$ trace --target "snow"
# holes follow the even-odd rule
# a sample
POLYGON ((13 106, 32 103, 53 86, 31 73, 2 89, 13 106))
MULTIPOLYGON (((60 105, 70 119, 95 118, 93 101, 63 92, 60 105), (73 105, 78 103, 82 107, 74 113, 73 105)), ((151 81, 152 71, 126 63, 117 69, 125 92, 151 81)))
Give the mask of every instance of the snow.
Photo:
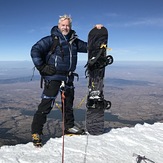
MULTIPOLYGON (((76 136, 65 136, 64 157, 64 163, 137 163, 138 161, 134 155, 134 153, 145 157, 151 160, 145 162, 149 163, 152 161, 156 163, 163 163, 163 123, 158 122, 151 125, 146 123, 143 125, 138 124, 133 128, 124 127, 124 128, 113 129, 109 132, 99 136, 86 135, 76 136)), ((33 146, 32 142, 25 144, 20 144, 13 146, 2 146, 0 149, 0 163, 62 163, 62 137, 60 138, 52 138, 41 148, 37 148, 33 146)), ((146 161, 141 161, 143 163, 146 161)))

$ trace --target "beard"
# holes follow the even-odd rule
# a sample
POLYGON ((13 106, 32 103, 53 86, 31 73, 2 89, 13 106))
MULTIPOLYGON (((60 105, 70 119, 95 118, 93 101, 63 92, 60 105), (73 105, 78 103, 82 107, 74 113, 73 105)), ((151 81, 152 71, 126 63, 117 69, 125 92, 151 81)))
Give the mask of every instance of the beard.
POLYGON ((71 30, 63 30, 60 32, 64 35, 68 35, 70 31, 71 30))

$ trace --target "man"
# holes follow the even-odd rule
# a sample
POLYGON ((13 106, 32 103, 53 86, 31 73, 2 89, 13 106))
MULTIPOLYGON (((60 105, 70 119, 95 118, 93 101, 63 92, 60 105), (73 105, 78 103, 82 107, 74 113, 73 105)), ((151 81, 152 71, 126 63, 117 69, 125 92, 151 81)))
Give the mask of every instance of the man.
MULTIPOLYGON (((79 39, 78 38, 74 30, 71 29, 72 25, 72 19, 68 15, 64 15, 59 17, 58 26, 54 26, 51 31, 51 35, 43 38, 34 45, 31 50, 31 55, 33 62, 35 66, 38 70, 44 80, 44 90, 43 90, 41 103, 38 105, 38 109, 34 115, 32 124, 31 126, 33 143, 37 146, 41 146, 41 138, 43 126, 46 122, 47 114, 49 114, 52 108, 58 93, 61 89, 61 83, 65 82, 64 83, 64 90, 65 94, 64 105, 65 115, 64 113, 65 130, 65 134, 71 133, 74 134, 83 134, 84 130, 79 128, 74 125, 73 105, 74 97, 74 89, 73 80, 76 75, 75 71, 77 62, 77 52, 87 53, 87 43, 79 39), (55 39, 55 44, 54 42, 55 39)), ((96 28, 100 29, 102 25, 96 25, 96 28)))

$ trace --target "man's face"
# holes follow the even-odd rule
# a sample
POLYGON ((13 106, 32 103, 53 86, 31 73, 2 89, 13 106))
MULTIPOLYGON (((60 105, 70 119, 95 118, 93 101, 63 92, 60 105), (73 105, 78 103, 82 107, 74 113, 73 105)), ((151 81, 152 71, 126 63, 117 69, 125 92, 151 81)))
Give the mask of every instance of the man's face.
POLYGON ((66 20, 62 20, 58 25, 58 27, 63 35, 67 35, 70 31, 71 30, 70 23, 68 19, 64 19, 66 20))

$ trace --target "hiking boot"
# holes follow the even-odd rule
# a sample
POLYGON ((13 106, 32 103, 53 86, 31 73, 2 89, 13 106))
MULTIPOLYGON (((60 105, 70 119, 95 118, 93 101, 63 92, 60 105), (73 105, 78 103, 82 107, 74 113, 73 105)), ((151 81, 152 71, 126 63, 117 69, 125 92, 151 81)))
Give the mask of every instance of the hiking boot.
POLYGON ((42 142, 41 135, 40 135, 36 133, 37 134, 32 134, 32 141, 34 146, 38 147, 42 147, 42 142))
POLYGON ((85 134, 85 130, 77 127, 78 126, 74 126, 74 127, 67 129, 66 129, 64 133, 67 134, 69 134, 72 135, 70 134, 75 135, 84 135, 85 134))

